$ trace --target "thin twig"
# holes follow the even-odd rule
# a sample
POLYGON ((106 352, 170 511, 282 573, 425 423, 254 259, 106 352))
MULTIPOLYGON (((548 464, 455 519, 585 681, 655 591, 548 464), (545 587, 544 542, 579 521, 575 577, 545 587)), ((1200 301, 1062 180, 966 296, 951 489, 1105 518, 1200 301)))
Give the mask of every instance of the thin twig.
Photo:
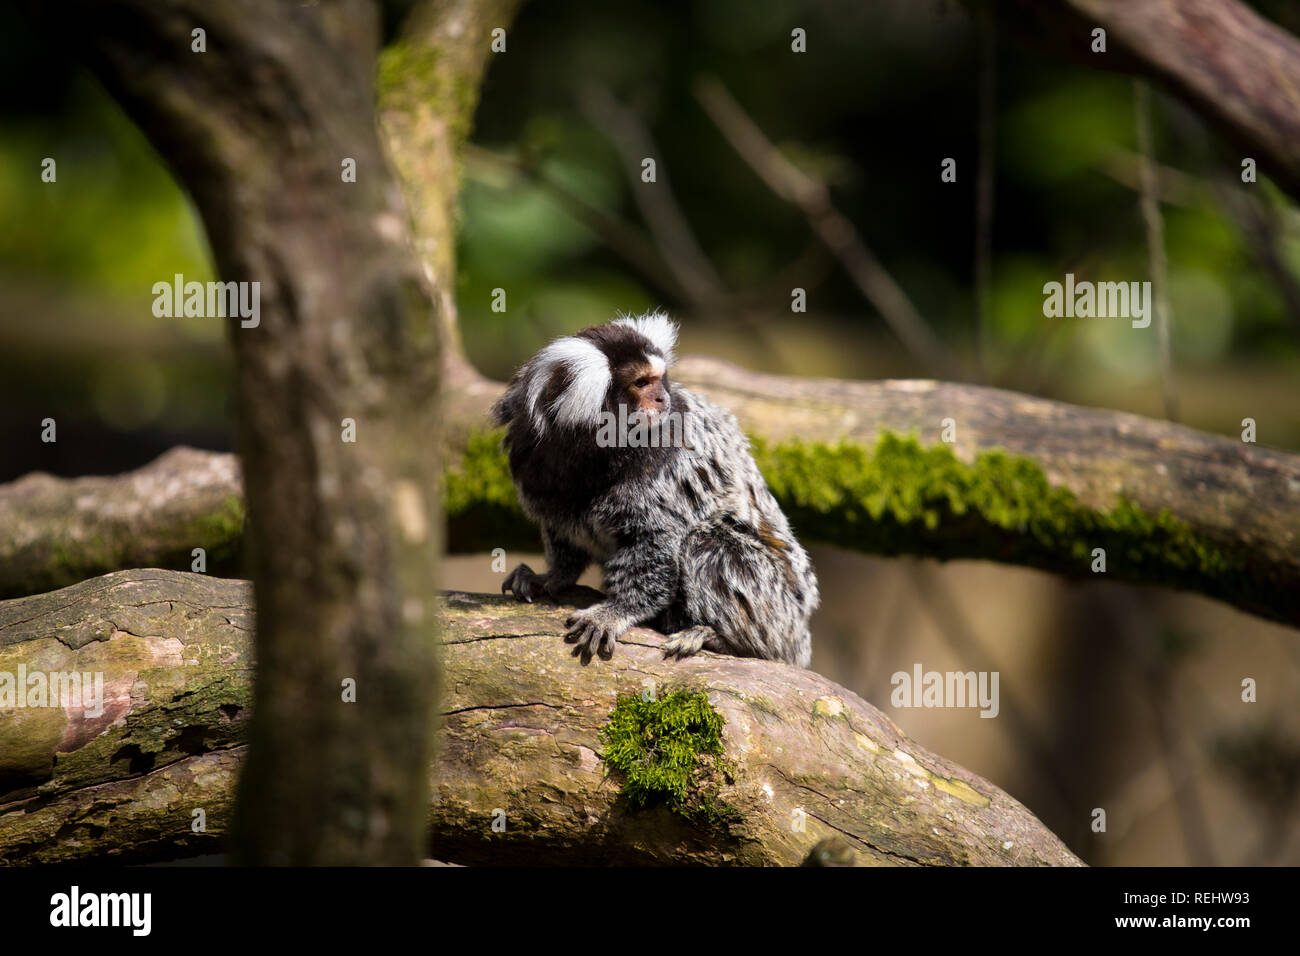
POLYGON ((824 282, 834 267, 834 261, 822 243, 814 238, 809 240, 805 248, 796 259, 769 272, 766 277, 748 287, 733 293, 733 302, 739 309, 759 309, 770 308, 773 302, 794 287, 813 288, 824 282))
POLYGON ((1215 866, 1215 854, 1208 821, 1195 774, 1194 760, 1187 722, 1179 717, 1175 698, 1171 663, 1158 646, 1156 631, 1160 624, 1156 611, 1129 588, 1109 587, 1099 590, 1099 597, 1121 638, 1120 646, 1130 654, 1139 649, 1142 655, 1135 661, 1117 661, 1115 666, 1133 673, 1143 691, 1135 695, 1146 704, 1156 742, 1157 754, 1164 768, 1189 864, 1215 866))
POLYGON ((652 243, 634 227, 590 203, 560 184, 550 179, 533 167, 513 158, 467 143, 462 148, 468 174, 475 177, 481 167, 493 166, 535 184, 578 222, 589 229, 617 255, 631 265, 663 293, 679 301, 690 301, 690 296, 671 269, 666 267, 652 243))
MULTIPOLYGON (((1154 163, 1157 180, 1157 191, 1161 204, 1200 210, 1213 208, 1206 190, 1208 183, 1199 177, 1162 163, 1154 163)), ((1113 181, 1137 194, 1141 192, 1141 166, 1143 161, 1140 153, 1117 146, 1107 152, 1100 160, 1095 168, 1113 181)))
POLYGON ((1285 260, 1283 252, 1283 238, 1276 213, 1269 203, 1252 188, 1245 188, 1226 175, 1215 181, 1215 193, 1221 205, 1238 226, 1253 256, 1275 284, 1293 323, 1300 330, 1300 283, 1285 260))
POLYGON ((760 321, 760 309, 749 303, 750 297, 729 290, 699 243, 672 189, 666 163, 643 120, 636 112, 624 106, 603 86, 592 84, 585 87, 580 95, 580 107, 594 127, 605 132, 622 159, 631 187, 631 191, 661 258, 673 273, 693 311, 716 319, 722 315, 729 315, 741 323, 765 352, 768 362, 778 371, 790 371, 786 357, 773 341, 770 326, 760 321), (656 161, 656 178, 653 184, 641 182, 640 173, 642 160, 653 157, 656 161))
POLYGON ((1191 753, 1184 740, 1185 728, 1177 713, 1172 684, 1162 664, 1147 672, 1148 693, 1142 696, 1148 701, 1152 727, 1158 742, 1160 757, 1167 773, 1189 865, 1216 866, 1216 856, 1209 832, 1207 817, 1195 779, 1191 753))
POLYGON ((832 206, 827 185, 803 173, 781 154, 719 81, 704 77, 695 82, 695 97, 733 148, 775 194, 801 209, 814 232, 837 257, 864 296, 875 307, 901 341, 933 373, 952 379, 961 378, 960 364, 955 356, 936 336, 909 299, 858 234, 852 223, 832 206))
POLYGON ((1165 417, 1171 421, 1178 421, 1178 402, 1174 380, 1170 336, 1170 322, 1167 292, 1167 268, 1162 219, 1160 212, 1152 132, 1150 86, 1145 80, 1135 80, 1135 106, 1138 149, 1140 156, 1140 204, 1146 232, 1155 324, 1157 328, 1160 369, 1165 417))
POLYGON ((632 194, 664 260, 697 305, 715 303, 726 295, 722 280, 701 248, 672 191, 665 163, 657 159, 655 188, 645 188, 638 175, 644 158, 659 157, 659 152, 647 128, 636 113, 624 106, 604 87, 597 84, 589 84, 583 88, 578 102, 592 126, 604 131, 621 157, 632 187, 632 194))
MULTIPOLYGON (((752 340, 764 350, 770 366, 778 372, 788 371, 788 365, 780 349, 770 340, 769 326, 755 310, 758 292, 732 293, 720 287, 715 297, 697 300, 681 282, 676 271, 665 263, 660 249, 641 231, 610 213, 591 204, 559 183, 549 178, 534 166, 511 156, 498 153, 467 143, 462 148, 467 175, 490 184, 496 180, 487 170, 494 168, 532 184, 553 200, 576 221, 590 230, 613 253, 624 260, 669 299, 685 304, 690 312, 716 320, 719 315, 736 316, 751 334, 752 340)), ((816 268, 818 259, 806 253, 784 270, 816 268)))

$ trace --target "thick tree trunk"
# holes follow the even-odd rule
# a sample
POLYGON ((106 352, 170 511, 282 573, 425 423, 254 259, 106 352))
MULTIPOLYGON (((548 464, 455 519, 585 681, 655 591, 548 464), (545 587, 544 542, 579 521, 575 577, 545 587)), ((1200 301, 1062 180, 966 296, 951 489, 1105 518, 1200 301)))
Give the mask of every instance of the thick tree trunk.
MULTIPOLYGON (((797 864, 825 837, 838 837, 857 863, 896 865, 1076 865, 1079 861, 1022 806, 992 784, 919 747, 870 704, 812 672, 776 663, 708 654, 678 663, 662 659, 660 634, 639 628, 628 635, 611 660, 581 667, 562 640, 564 609, 454 591, 440 602, 446 687, 439 757, 433 767, 432 842, 440 859, 468 863, 692 863, 797 864), (703 693, 725 721, 722 736, 730 776, 718 775, 713 815, 682 816, 664 805, 634 806, 621 773, 610 773, 603 730, 620 695, 638 697, 652 687, 660 700, 678 690, 703 693)), ((0 863, 162 859, 223 849, 252 697, 251 590, 247 583, 178 572, 149 570, 114 573, 61 591, 0 603, 0 673, 102 673, 104 706, 97 716, 78 704, 17 708, 0 696, 0 863)))
POLYGON ((222 279, 260 284, 260 324, 229 324, 236 360, 240 444, 248 519, 245 540, 257 595, 259 676, 242 797, 244 858, 263 863, 415 862, 424 845, 427 780, 409 769, 427 764, 434 683, 434 609, 429 599, 441 545, 438 464, 439 325, 428 287, 411 249, 407 209, 387 168, 375 123, 373 77, 380 36, 379 5, 355 0, 316 6, 295 3, 117 0, 60 7, 60 25, 80 31, 92 66, 189 188, 200 210, 222 279), (194 29, 205 30, 206 52, 194 51, 194 29), (343 177, 346 163, 355 163, 355 182, 343 177))

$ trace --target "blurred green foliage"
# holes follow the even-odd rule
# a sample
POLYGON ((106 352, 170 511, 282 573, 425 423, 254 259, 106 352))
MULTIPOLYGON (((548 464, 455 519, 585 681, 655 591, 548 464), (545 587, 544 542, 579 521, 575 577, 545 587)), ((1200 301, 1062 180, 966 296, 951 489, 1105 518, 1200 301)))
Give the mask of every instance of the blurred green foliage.
POLYGON ((0 258, 6 273, 48 279, 128 302, 153 301, 147 289, 160 277, 160 266, 206 282, 213 275, 200 222, 167 170, 161 164, 140 132, 86 74, 70 74, 64 111, 33 117, 16 117, 5 124, 0 153, 0 208, 5 209, 6 227, 0 234, 0 258), (57 183, 42 184, 38 176, 44 157, 56 159, 57 183))

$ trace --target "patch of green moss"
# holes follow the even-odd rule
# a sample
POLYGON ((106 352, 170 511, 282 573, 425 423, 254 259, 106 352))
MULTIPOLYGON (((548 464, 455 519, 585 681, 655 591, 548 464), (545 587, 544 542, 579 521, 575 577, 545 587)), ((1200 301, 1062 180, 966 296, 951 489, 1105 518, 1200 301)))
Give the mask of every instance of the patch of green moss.
POLYGON ((376 72, 376 91, 381 101, 417 95, 417 91, 432 93, 437 90, 439 53, 427 44, 397 41, 382 49, 377 59, 376 72))
POLYGON ((967 557, 1026 564, 1078 575, 1090 572, 1093 548, 1105 548, 1108 571, 1124 578, 1239 595, 1247 567, 1242 557, 1209 541, 1164 509, 1154 514, 1121 497, 1110 510, 1085 506, 1068 488, 1051 486, 1042 468, 1031 459, 996 451, 982 452, 970 465, 960 460, 946 443, 923 447, 915 437, 882 432, 873 450, 855 443, 823 444, 794 440, 775 445, 754 439, 754 455, 772 490, 787 511, 799 536, 884 555, 910 553, 945 558, 967 557))
POLYGON ((506 455, 501 446, 503 430, 473 432, 468 439, 464 453, 456 463, 445 470, 443 476, 444 509, 449 516, 461 514, 478 505, 486 505, 503 509, 522 515, 510 473, 506 455))
MULTIPOLYGON (((219 565, 232 561, 239 553, 244 529, 245 515, 244 499, 239 495, 228 495, 222 502, 218 509, 201 515, 177 537, 182 559, 188 559, 192 547, 205 547, 209 563, 219 565)), ((188 562, 183 567, 188 568, 188 562)))
POLYGON ((25 575, 11 587, 5 589, 0 596, 9 597, 39 593, 68 586, 96 573, 102 573, 102 565, 86 563, 80 553, 74 553, 60 540, 56 540, 52 545, 46 560, 33 568, 30 574, 25 575))
POLYGON ((506 456, 501 447, 502 430, 472 433, 461 458, 443 471, 444 508, 448 525, 448 538, 460 550, 488 550, 499 547, 542 550, 538 528, 523 515, 510 475, 506 456))
POLYGON ((657 700, 648 701, 638 696, 620 697, 601 736, 606 748, 602 756, 607 766, 624 777, 621 793, 635 809, 662 804, 691 821, 713 823, 724 821, 737 812, 717 798, 722 779, 732 781, 730 765, 725 759, 721 733, 724 720, 709 702, 706 694, 675 691, 657 700))
MULTIPOLYGON (((923 447, 916 437, 883 432, 872 447, 848 441, 834 444, 793 440, 775 444, 752 438, 755 460, 801 538, 887 556, 910 554, 944 559, 971 558, 1026 565, 1074 576, 1091 575, 1093 548, 1105 549, 1108 573, 1125 580, 1193 589, 1275 616, 1287 610, 1278 606, 1278 588, 1270 584, 1268 567, 1252 565, 1245 553, 1210 541, 1164 509, 1155 514, 1122 497, 1106 510, 1083 504, 1070 489, 1051 485, 1041 466, 1030 458, 997 451, 982 452, 971 464, 958 459, 947 443, 923 447)), ((462 460, 446 473, 446 509, 460 537, 487 547, 523 545, 536 539, 518 506, 498 430, 473 435, 462 460)))
POLYGON ((126 568, 154 566, 190 570, 193 547, 206 548, 208 573, 236 571, 243 540, 245 509, 243 496, 232 494, 225 497, 216 509, 198 513, 192 520, 162 529, 156 537, 135 540, 117 529, 107 535, 99 532, 81 542, 57 537, 51 544, 42 561, 32 563, 21 577, 6 579, 7 583, 0 583, 0 599, 38 593, 65 587, 92 576, 126 568))
POLYGON ((377 58, 376 91, 382 108, 408 110, 418 104, 433 105, 446 120, 453 135, 453 146, 459 146, 468 137, 478 97, 478 84, 459 74, 441 52, 426 42, 398 40, 385 47, 377 58))
POLYGON ((6 567, 0 583, 0 599, 40 593, 68 586, 92 576, 124 567, 123 546, 122 541, 107 542, 102 534, 97 534, 86 540, 76 541, 61 537, 52 539, 42 559, 18 569, 6 567), (10 577, 15 571, 18 575, 10 577))

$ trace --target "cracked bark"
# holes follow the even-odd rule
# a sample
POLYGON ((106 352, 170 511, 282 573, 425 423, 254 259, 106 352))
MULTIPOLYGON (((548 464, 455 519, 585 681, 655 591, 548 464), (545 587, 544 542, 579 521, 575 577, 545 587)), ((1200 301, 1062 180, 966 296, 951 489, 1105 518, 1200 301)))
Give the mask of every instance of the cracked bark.
MULTIPOLYGON (((814 673, 776 663, 708 654, 680 662, 663 661, 660 634, 640 628, 630 633, 611 660, 581 667, 562 640, 565 609, 452 591, 441 600, 446 691, 431 782, 430 838, 439 859, 468 864, 799 864, 824 837, 840 837, 860 865, 1078 865, 1078 859, 1026 809, 991 783, 919 747, 870 704, 814 673), (619 795, 619 779, 605 774, 599 736, 618 695, 640 694, 651 679, 661 695, 677 689, 704 691, 725 720, 724 743, 735 774, 719 796, 739 813, 729 824, 692 824, 662 807, 634 811, 619 795), (505 832, 491 829, 497 811, 505 813, 505 832)), ((0 864, 103 860, 142 862, 224 850, 251 702, 251 586, 245 582, 160 570, 117 572, 56 592, 0 603, 0 672, 30 669, 98 671, 118 690, 119 713, 98 722, 74 708, 49 707, 0 710, 0 864), (195 809, 206 814, 206 832, 193 832, 195 809)))

